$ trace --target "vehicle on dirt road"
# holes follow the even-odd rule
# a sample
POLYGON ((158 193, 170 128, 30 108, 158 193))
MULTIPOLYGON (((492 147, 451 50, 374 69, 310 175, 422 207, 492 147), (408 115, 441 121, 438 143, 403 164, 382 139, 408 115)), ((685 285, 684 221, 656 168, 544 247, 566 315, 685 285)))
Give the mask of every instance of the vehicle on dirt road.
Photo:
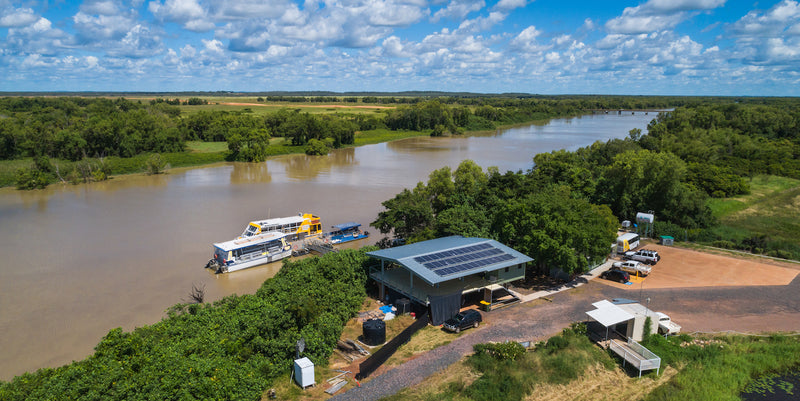
POLYGON ((633 251, 626 252, 624 255, 625 259, 632 260, 652 265, 655 265, 660 259, 658 252, 654 250, 642 249, 641 250, 633 251))
POLYGON ((630 276, 627 272, 620 270, 616 269, 612 269, 604 272, 600 274, 600 277, 612 281, 616 281, 622 283, 626 283, 630 281, 630 276))
POLYGON ((467 310, 457 314, 444 322, 443 327, 445 329, 452 332, 459 333, 463 329, 471 327, 477 328, 482 320, 482 315, 476 310, 467 310))
POLYGON ((655 312, 658 317, 658 330, 659 334, 667 334, 671 335, 680 333, 681 326, 671 320, 669 316, 661 312, 655 312))
POLYGON ((615 268, 629 273, 635 275, 649 275, 651 271, 651 266, 646 265, 640 262, 634 261, 622 261, 613 263, 613 268, 615 268))

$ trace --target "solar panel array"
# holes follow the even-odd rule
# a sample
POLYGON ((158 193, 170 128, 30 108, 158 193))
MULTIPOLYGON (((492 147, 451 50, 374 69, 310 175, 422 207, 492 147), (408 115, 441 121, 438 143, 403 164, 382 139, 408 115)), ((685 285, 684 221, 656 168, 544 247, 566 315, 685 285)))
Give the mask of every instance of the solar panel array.
POLYGON ((515 257, 487 243, 483 243, 475 245, 468 246, 446 251, 415 257, 414 260, 440 276, 444 276, 470 270, 485 267, 497 263, 514 259, 515 257))

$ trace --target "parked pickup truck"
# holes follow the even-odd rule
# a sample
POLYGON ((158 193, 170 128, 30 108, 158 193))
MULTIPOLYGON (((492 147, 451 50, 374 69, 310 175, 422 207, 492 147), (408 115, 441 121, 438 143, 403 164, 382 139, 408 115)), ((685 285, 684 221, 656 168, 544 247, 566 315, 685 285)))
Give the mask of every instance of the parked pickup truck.
POLYGON ((613 267, 627 272, 633 275, 649 275, 651 271, 651 266, 646 265, 642 263, 635 261, 622 261, 613 263, 613 267))
POLYGON ((642 249, 641 250, 625 252, 625 259, 637 261, 652 265, 655 265, 660 259, 658 252, 654 250, 642 249))
POLYGON ((670 335, 677 334, 681 331, 681 326, 672 321, 669 316, 665 314, 660 312, 655 312, 658 317, 658 332, 661 334, 668 334, 670 335))

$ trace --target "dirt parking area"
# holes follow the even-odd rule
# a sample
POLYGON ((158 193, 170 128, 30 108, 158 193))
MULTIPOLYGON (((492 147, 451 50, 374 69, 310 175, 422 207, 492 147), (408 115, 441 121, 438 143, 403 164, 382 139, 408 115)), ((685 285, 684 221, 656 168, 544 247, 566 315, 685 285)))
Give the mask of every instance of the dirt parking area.
POLYGON ((718 287, 739 286, 780 286, 790 284, 800 272, 800 264, 783 263, 776 261, 765 261, 749 258, 713 254, 681 248, 657 245, 647 245, 643 248, 657 250, 662 259, 653 267, 650 275, 645 278, 632 278, 632 285, 613 283, 606 280, 600 280, 610 285, 631 290, 638 290, 642 287, 651 289, 668 288, 718 287))

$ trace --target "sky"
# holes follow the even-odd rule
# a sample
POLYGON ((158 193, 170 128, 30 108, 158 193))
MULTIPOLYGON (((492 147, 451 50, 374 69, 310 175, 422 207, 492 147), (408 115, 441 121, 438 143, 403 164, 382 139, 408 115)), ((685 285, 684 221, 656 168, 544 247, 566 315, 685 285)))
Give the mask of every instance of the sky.
POLYGON ((0 0, 0 91, 223 91, 246 92, 283 91, 409 91, 413 90, 488 93, 676 95, 800 96, 800 5, 799 1, 673 0, 622 1, 518 0, 46 0, 20 1, 0 0))

